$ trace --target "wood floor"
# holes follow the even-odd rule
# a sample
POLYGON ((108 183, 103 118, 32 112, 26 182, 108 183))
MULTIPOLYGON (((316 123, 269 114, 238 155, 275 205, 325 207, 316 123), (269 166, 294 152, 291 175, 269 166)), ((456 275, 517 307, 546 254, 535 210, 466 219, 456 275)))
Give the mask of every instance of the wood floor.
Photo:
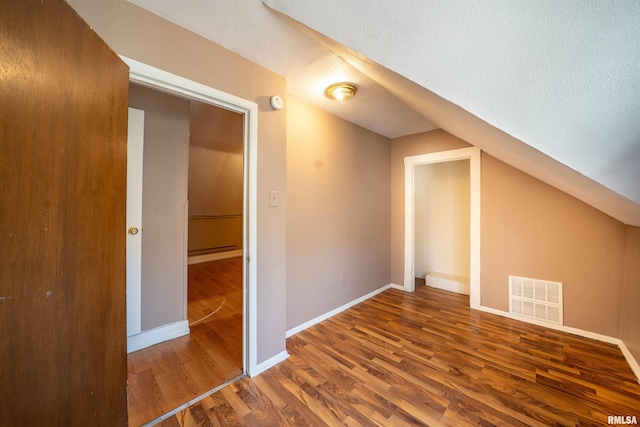
POLYGON ((190 335, 163 343, 129 354, 128 359, 128 394, 129 426, 140 426, 161 416, 232 378, 242 374, 242 257, 234 258, 189 266, 188 318, 191 331, 190 335))
POLYGON ((420 286, 413 295, 390 289, 288 339, 287 346, 290 358, 258 376, 239 380, 163 422, 162 426, 358 426, 473 425, 494 426, 607 425, 609 415, 640 416, 640 387, 618 347, 469 309, 468 297, 420 286))

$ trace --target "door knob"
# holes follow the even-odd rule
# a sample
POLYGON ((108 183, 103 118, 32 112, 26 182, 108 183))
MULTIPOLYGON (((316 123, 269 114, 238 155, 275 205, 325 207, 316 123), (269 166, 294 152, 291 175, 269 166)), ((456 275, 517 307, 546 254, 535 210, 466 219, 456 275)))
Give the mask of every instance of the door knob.
POLYGON ((133 236, 134 235, 138 234, 139 231, 137 227, 130 227, 128 230, 128 234, 133 236))

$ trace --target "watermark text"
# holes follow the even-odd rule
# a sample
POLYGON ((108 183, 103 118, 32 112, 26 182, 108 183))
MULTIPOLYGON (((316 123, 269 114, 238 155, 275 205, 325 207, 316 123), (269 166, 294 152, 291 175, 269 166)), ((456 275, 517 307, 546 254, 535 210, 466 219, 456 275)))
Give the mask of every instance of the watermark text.
POLYGON ((612 416, 608 416, 607 419, 608 424, 613 425, 636 425, 638 424, 637 417, 635 416, 631 416, 616 415, 612 416))

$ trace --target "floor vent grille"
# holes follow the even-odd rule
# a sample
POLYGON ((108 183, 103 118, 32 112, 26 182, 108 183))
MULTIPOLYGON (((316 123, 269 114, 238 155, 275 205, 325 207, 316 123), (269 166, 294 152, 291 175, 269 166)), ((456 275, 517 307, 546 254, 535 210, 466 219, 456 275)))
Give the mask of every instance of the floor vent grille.
POLYGON ((510 313, 541 321, 562 325, 563 319, 562 283, 514 276, 509 276, 510 290, 510 296, 509 311, 510 313))

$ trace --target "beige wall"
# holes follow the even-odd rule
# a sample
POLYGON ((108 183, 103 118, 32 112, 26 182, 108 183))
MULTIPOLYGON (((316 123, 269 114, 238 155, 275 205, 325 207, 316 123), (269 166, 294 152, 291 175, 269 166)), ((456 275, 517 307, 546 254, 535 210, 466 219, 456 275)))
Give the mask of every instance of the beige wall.
POLYGON ((187 179, 189 144, 189 101, 135 85, 130 85, 129 105, 145 111, 143 176, 142 237, 141 328, 144 331, 186 319, 184 294, 186 266, 183 261, 185 254, 184 240, 185 206, 187 199, 187 179))
MULTIPOLYGON (((481 305, 508 312, 508 274, 564 282, 564 325, 619 338, 621 328, 620 317, 627 227, 618 221, 563 192, 507 165, 484 152, 482 156, 481 209, 481 305)), ((403 284, 404 248, 404 156, 415 155, 466 147, 467 143, 441 130, 394 139, 391 145, 391 277, 393 283, 403 284)), ((635 296, 634 279, 628 279, 625 291, 635 296)), ((635 327, 636 319, 628 322, 635 327)), ((628 275, 634 276, 627 268, 628 275)))
POLYGON ((189 209, 189 230, 188 249, 190 257, 215 252, 239 250, 243 248, 243 190, 244 156, 240 153, 227 152, 191 145, 189 149, 189 176, 188 187, 189 209))
POLYGON ((244 168, 243 125, 244 115, 192 100, 191 105, 188 194, 189 204, 189 228, 188 251, 190 257, 215 252, 231 251, 243 249, 244 168))
POLYGON ((242 154, 224 152, 191 145, 189 149, 189 184, 188 191, 190 216, 205 215, 237 215, 243 213, 243 163, 244 159, 242 154))
POLYGON ((468 143, 442 130, 435 130, 429 132, 397 138, 391 141, 390 167, 391 205, 391 282, 402 286, 404 282, 404 244, 405 232, 404 228, 405 202, 404 196, 405 190, 405 175, 404 157, 469 147, 468 143))
POLYGON ((571 196, 511 167, 484 152, 482 158, 481 261, 481 305, 508 311, 508 274, 562 282, 564 293, 564 325, 615 337, 620 337, 620 315, 626 228, 622 223, 571 196))
MULTIPOLYGON (((568 325, 619 337, 621 299, 638 294, 634 270, 628 268, 624 294, 621 290, 626 228, 622 224, 555 189, 505 166, 485 154, 483 158, 482 242, 483 256, 482 264, 483 304, 505 310, 506 298, 506 274, 522 274, 563 281, 567 285, 565 319, 568 325), (501 244, 513 245, 512 238, 499 223, 506 220, 505 225, 533 249, 504 263, 494 255, 504 249, 501 244), (524 203, 511 213, 505 209, 514 207, 514 199, 524 203), (542 202, 546 209, 532 201, 542 202), (489 183, 499 185, 494 190, 489 183)), ((286 79, 246 60, 242 57, 122 0, 67 0, 71 5, 117 53, 255 102, 259 104, 258 203, 258 281, 259 285, 258 326, 258 363, 283 351, 285 329, 307 315, 286 319, 285 301, 295 305, 302 298, 294 283, 288 283, 292 295, 286 296, 287 267, 286 126, 287 107, 279 111, 270 110, 269 96, 286 94, 286 79), (281 191, 280 208, 268 208, 268 190, 281 191)), ((391 143, 390 184, 390 260, 391 283, 403 284, 404 220, 404 156, 468 147, 468 143, 438 130, 423 134, 397 138, 391 143)), ((623 331, 637 355, 637 337, 632 337, 631 327, 637 325, 637 316, 625 301, 623 331)), ((349 212, 343 209, 332 217, 326 212, 324 218, 309 216, 307 221, 312 226, 337 219, 341 225, 349 212)), ((347 301, 360 296, 365 289, 346 287, 347 301)), ((301 213, 312 200, 303 199, 289 214, 301 213)), ((349 186, 361 177, 344 175, 348 179, 341 191, 355 191, 349 186)), ((288 250, 289 255, 297 264, 290 278, 306 269, 288 250)), ((635 256, 638 246, 627 243, 627 256, 635 256)), ((340 244, 322 248, 329 256, 340 244)), ((320 300, 318 305, 329 307, 337 301, 320 300)), ((326 165, 314 160, 310 172, 326 165)), ((387 173, 380 170, 376 179, 384 180, 387 173)), ((334 184, 317 187, 334 191, 334 184)), ((346 154, 341 161, 347 164, 352 160, 346 154)), ((632 241, 637 241, 636 232, 630 232, 632 241)), ((384 248, 385 237, 381 237, 380 247, 384 248)), ((353 280, 346 271, 345 281, 353 280)), ((361 265, 354 272, 367 269, 361 265)), ((331 261, 326 267, 336 268, 331 261)), ((320 298, 329 298, 326 291, 320 298)), ((292 120, 299 116, 292 112, 292 120)))
POLYGON ((189 162, 189 216, 210 215, 238 215, 243 213, 243 188, 244 160, 243 133, 244 115, 199 102, 191 101, 191 108, 189 162))
POLYGON ((285 346, 286 238, 286 198, 282 198, 280 208, 268 208, 268 190, 277 190, 284 195, 286 191, 286 109, 274 112, 269 105, 269 97, 275 94, 284 96, 286 92, 286 79, 251 62, 242 57, 139 8, 123 0, 69 0, 70 4, 81 16, 106 42, 117 53, 181 76, 257 103, 259 107, 258 132, 258 235, 257 262, 258 300, 257 315, 258 333, 257 358, 259 363, 285 350, 285 346))
POLYGON ((389 148, 390 140, 289 97, 288 104, 287 138, 288 142, 287 165, 288 188, 287 219, 287 328, 291 329, 390 283, 389 262, 389 148))
POLYGON ((466 279, 465 283, 469 283, 470 269, 470 160, 460 160, 447 162, 419 165, 415 167, 414 208, 415 212, 414 239, 415 256, 414 265, 415 277, 424 278, 426 274, 433 272, 446 274, 466 279))
POLYGON ((640 227, 627 226, 626 241, 626 253, 624 271, 624 285, 622 293, 621 328, 621 337, 627 347, 637 361, 640 362, 640 252, 640 227))

